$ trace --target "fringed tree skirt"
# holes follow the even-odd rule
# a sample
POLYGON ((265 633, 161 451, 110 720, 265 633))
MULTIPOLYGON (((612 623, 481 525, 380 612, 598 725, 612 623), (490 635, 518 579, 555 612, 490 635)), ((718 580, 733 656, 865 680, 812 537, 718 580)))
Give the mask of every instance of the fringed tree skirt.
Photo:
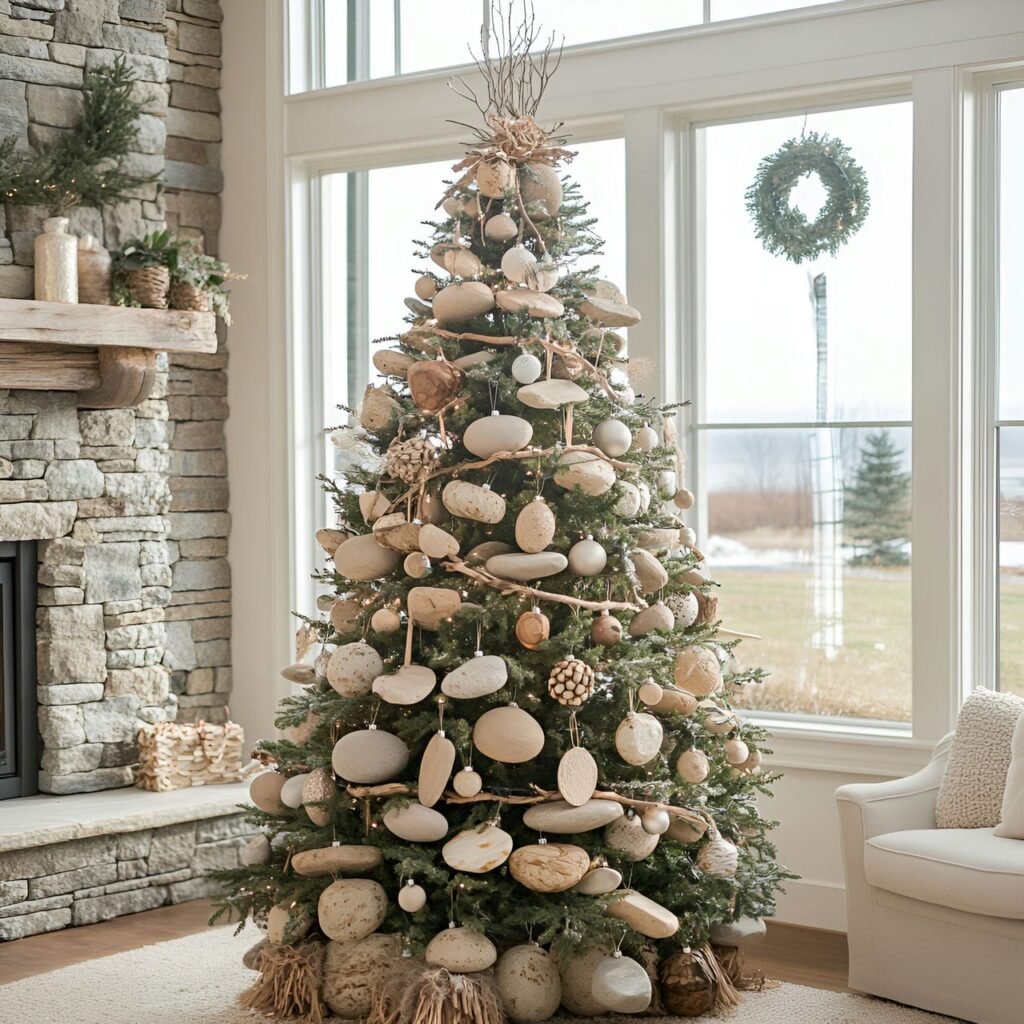
MULTIPOLYGON (((0 987, 0 1024, 242 1024, 257 1024, 264 1019, 237 1005, 238 995, 254 981, 255 974, 241 965, 242 954, 257 940, 252 927, 236 938, 228 926, 87 962, 0 987)), ((742 1005, 724 1018, 731 1024, 950 1024, 951 1019, 872 999, 786 984, 763 993, 743 993, 742 1005)), ((599 1018, 601 1024, 635 1020, 650 1024, 680 1024, 679 1019, 641 1017, 599 1018)), ((0 956, 17 956, 17 943, 0 945, 0 956)), ((581 1024, 581 1018, 566 1019, 581 1024)))

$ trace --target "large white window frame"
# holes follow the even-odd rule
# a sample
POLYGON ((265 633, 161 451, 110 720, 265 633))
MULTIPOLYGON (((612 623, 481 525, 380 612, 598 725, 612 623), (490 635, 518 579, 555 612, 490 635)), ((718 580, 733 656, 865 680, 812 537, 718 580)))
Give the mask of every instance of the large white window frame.
MULTIPOLYGON (((989 243, 977 195, 984 193, 985 98, 1007 73, 993 67, 1024 58, 1024 12, 1015 0, 989 0, 983 7, 957 0, 853 2, 624 41, 605 42, 568 51, 546 99, 545 118, 564 122, 576 141, 622 136, 626 151, 627 291, 645 318, 630 334, 631 353, 660 366, 664 400, 683 399, 698 376, 699 284, 695 244, 700 199, 693 171, 695 128, 710 122, 910 97, 914 104, 913 467, 913 721, 910 730, 861 727, 815 719, 773 721, 777 764, 874 774, 901 773, 919 764, 934 741, 951 728, 965 693, 975 685, 991 685, 995 613, 985 605, 996 579, 990 538, 982 527, 994 493, 984 414, 994 363, 982 253, 989 243)), ((456 150, 462 133, 445 122, 466 112, 446 88, 447 71, 363 82, 286 97, 283 153, 288 189, 290 400, 296 443, 288 474, 295 559, 290 567, 292 606, 308 610, 312 596, 307 576, 320 558, 311 541, 321 509, 310 481, 322 468, 314 431, 333 417, 323 406, 324 349, 316 313, 320 283, 317 184, 320 174, 442 159, 456 150)))

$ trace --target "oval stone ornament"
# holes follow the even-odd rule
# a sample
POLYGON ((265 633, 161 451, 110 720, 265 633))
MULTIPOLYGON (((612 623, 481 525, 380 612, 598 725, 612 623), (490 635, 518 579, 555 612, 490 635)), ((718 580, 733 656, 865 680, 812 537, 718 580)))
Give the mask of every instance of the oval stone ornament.
POLYGON ((558 791, 567 803, 577 807, 584 805, 592 798, 597 786, 598 778, 598 766, 590 752, 582 747, 572 747, 564 753, 558 765, 557 778, 558 791))
POLYGON ((442 856, 446 864, 455 870, 468 873, 481 874, 486 873, 498 867, 508 859, 513 850, 514 843, 511 835, 498 827, 490 824, 485 824, 477 828, 461 832, 446 843, 442 850, 442 856))
POLYGON ((436 630, 441 622, 451 618, 458 610, 461 604, 461 594, 450 588, 424 587, 414 587, 409 592, 407 598, 407 610, 415 625, 430 630, 436 630))
POLYGON ((409 706, 424 700, 434 690, 436 683, 436 675, 432 670, 424 666, 414 665, 405 665, 392 674, 379 676, 373 681, 372 692, 388 703, 400 706, 409 706))
POLYGON ((421 804, 430 808, 440 799, 451 775, 456 757, 456 749, 453 743, 441 733, 437 733, 429 741, 421 759, 418 781, 418 797, 421 804))
POLYGON ((448 830, 448 821, 440 812, 417 803, 412 803, 406 806, 388 811, 383 817, 383 821, 388 830, 401 839, 411 842, 435 842, 445 837, 448 830))
POLYGON ((568 564, 567 557, 559 552, 542 551, 538 553, 513 553, 496 555, 488 559, 485 565, 486 571, 497 577, 524 582, 556 575, 564 570, 568 564))
POLYGON ((444 678, 441 687, 443 693, 447 696, 458 699, 473 699, 485 696, 498 691, 506 684, 508 676, 508 669, 503 659, 495 655, 483 655, 472 659, 455 669, 444 678))
POLYGON ((538 1024, 551 1018, 558 1009, 561 1001, 561 982, 557 966, 552 956, 537 944, 515 946, 502 953, 495 968, 495 983, 510 1021, 514 1024, 538 1024))
POLYGON ((473 727, 473 745, 484 755, 499 763, 514 764, 529 761, 539 755, 543 748, 545 740, 544 732, 537 720, 518 707, 508 706, 492 709, 482 714, 473 727))
POLYGON ((380 729, 362 729, 343 735, 335 745, 332 755, 332 765, 336 774, 348 782, 371 785, 395 780, 409 763, 409 751, 404 742, 393 734, 380 729))
POLYGON ((533 428, 529 421, 517 416, 507 415, 496 415, 480 418, 469 424, 463 435, 463 444, 471 453, 485 459, 500 452, 517 452, 528 445, 533 436, 533 428))
POLYGON ((336 881, 321 892, 318 905, 318 922, 321 929, 329 938, 340 941, 361 940, 375 932, 387 916, 388 902, 385 891, 381 885, 369 879, 350 878, 336 881))
POLYGON ((557 843, 546 843, 518 847, 509 858, 509 871, 518 882, 532 891, 544 893, 564 892, 577 884, 590 868, 590 855, 579 846, 557 843))
POLYGON ((362 874, 373 870, 383 862, 383 854, 379 848, 367 845, 344 844, 335 846, 298 852, 291 858, 291 867, 296 873, 305 877, 315 877, 340 873, 347 874, 362 874))
POLYGON ((472 973, 485 970, 492 966, 497 959, 497 949, 485 935, 467 928, 455 927, 440 932, 428 943, 424 955, 426 962, 433 966, 443 967, 452 973, 472 973))
POLYGON ((595 798, 577 807, 563 800, 547 802, 534 805, 528 808, 523 817, 523 822, 527 827, 538 831, 559 834, 573 834, 603 827, 625 814, 623 806, 615 801, 595 798))

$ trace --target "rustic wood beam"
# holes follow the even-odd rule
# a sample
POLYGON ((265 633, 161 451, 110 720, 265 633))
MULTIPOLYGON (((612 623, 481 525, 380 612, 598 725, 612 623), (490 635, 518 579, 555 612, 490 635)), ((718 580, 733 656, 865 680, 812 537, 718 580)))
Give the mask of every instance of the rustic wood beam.
POLYGON ((48 344, 0 342, 0 387, 39 390, 81 391, 97 387, 100 383, 99 359, 95 348, 70 348, 48 344))
POLYGON ((79 406, 86 408, 98 409, 115 408, 130 408, 146 400, 151 393, 156 374, 156 353, 145 349, 106 347, 98 350, 100 382, 96 387, 79 392, 79 406))

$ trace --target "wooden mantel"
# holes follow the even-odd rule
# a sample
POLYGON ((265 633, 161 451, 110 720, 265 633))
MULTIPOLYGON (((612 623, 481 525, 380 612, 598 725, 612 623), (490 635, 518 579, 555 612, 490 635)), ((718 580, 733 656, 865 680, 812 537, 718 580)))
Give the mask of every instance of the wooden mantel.
POLYGON ((71 304, 0 298, 0 388, 78 391, 80 405, 86 408, 132 407, 147 399, 153 387, 157 351, 215 353, 217 346, 214 314, 172 310, 154 310, 90 304, 71 304))

